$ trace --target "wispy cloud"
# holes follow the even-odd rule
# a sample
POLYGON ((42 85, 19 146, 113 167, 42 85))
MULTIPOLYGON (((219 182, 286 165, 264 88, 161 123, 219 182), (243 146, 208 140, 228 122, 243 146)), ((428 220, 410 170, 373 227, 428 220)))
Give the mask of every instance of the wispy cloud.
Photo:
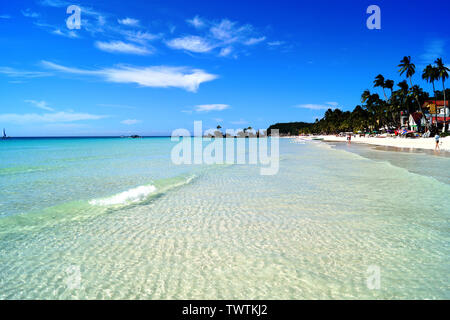
POLYGON ((106 42, 96 41, 95 46, 99 49, 103 51, 114 53, 122 53, 140 55, 148 55, 152 53, 148 48, 135 45, 130 43, 126 43, 122 41, 116 41, 106 42))
POLYGON ((0 19, 10 19, 13 17, 7 14, 0 14, 0 19))
POLYGON ((36 12, 31 11, 31 9, 29 8, 25 9, 27 10, 23 10, 21 11, 23 16, 31 18, 36 18, 40 17, 40 14, 36 12))
POLYGON ((144 44, 150 41, 160 38, 161 35, 157 34, 153 34, 148 32, 136 31, 138 32, 128 31, 121 31, 121 33, 125 36, 127 40, 134 42, 141 43, 139 44, 144 44))
POLYGON ((39 3, 44 6, 57 7, 64 7, 69 5, 69 2, 62 0, 41 0, 39 3))
POLYGON ((48 106, 47 102, 45 101, 27 100, 24 101, 28 103, 29 103, 37 107, 38 108, 48 111, 54 111, 54 109, 48 106))
POLYGON ((432 64, 438 58, 443 57, 445 50, 444 50, 446 42, 445 40, 441 39, 434 39, 427 41, 425 45, 425 51, 422 55, 421 53, 419 61, 420 66, 424 66, 428 64, 432 64))
POLYGON ((211 81, 217 78, 218 75, 210 74, 200 69, 194 69, 186 67, 173 67, 163 66, 139 67, 121 66, 96 70, 86 70, 59 65, 48 61, 42 61, 43 65, 53 70, 65 73, 100 77, 109 82, 122 83, 134 83, 144 87, 154 87, 165 88, 172 87, 181 88, 193 92, 197 91, 201 83, 211 81))
MULTIPOLYGON (((61 8, 66 7, 73 4, 73 3, 68 1, 62 0, 40 0, 38 3, 43 6, 61 8)), ((84 14, 94 16, 101 16, 103 15, 99 12, 90 7, 82 6, 80 6, 83 15, 84 14)))
POLYGON ((263 37, 255 38, 251 38, 245 41, 244 44, 247 45, 252 45, 265 41, 266 37, 264 35, 263 37))
POLYGON ((166 42, 169 47, 175 49, 181 49, 193 52, 200 53, 208 52, 215 48, 214 44, 209 43, 208 40, 198 36, 185 36, 187 37, 176 38, 166 42))
POLYGON ((140 22, 139 20, 127 17, 127 18, 122 19, 118 19, 118 23, 123 25, 130 26, 139 26, 140 22))
POLYGON ((200 112, 220 111, 222 111, 229 108, 230 106, 226 104, 207 104, 203 105, 198 105, 194 107, 195 111, 200 112))
POLYGON ((198 29, 203 27, 205 26, 205 22, 199 16, 195 16, 194 18, 186 20, 188 23, 189 24, 193 26, 198 29))
POLYGON ((64 32, 59 29, 56 29, 51 32, 54 34, 59 35, 64 37, 73 38, 78 38, 78 36, 76 32, 72 31, 64 32))
POLYGON ((79 38, 78 34, 73 30, 70 30, 64 31, 64 27, 63 29, 55 25, 50 24, 40 21, 35 21, 33 24, 41 28, 46 30, 52 34, 69 38, 79 38))
POLYGON ((219 56, 226 57, 224 56, 228 56, 232 53, 233 49, 232 47, 224 47, 226 48, 222 48, 219 54, 219 56))
POLYGON ((16 114, 12 113, 8 114, 0 114, 0 122, 20 124, 37 123, 60 123, 80 121, 87 120, 96 120, 103 119, 109 116, 103 115, 98 115, 86 113, 57 112, 54 113, 50 113, 38 114, 34 113, 26 114, 16 114))
POLYGON ((324 104, 302 104, 294 106, 296 108, 306 109, 315 110, 326 110, 331 108, 332 109, 336 107, 337 107, 338 103, 336 102, 328 102, 324 104))
POLYGON ((197 16, 186 21, 202 33, 198 35, 187 35, 166 41, 166 44, 173 49, 180 49, 192 52, 201 53, 205 53, 214 52, 220 56, 226 57, 233 51, 235 52, 234 56, 237 57, 238 46, 250 46, 255 45, 266 40, 266 37, 259 34, 252 25, 248 24, 243 25, 228 19, 223 19, 219 21, 212 21, 197 16), (213 49, 219 49, 218 51, 213 49))
POLYGON ((46 72, 30 71, 20 70, 9 67, 0 67, 0 74, 3 74, 10 77, 21 78, 33 78, 46 77, 51 75, 50 73, 46 72))
POLYGON ((279 46, 284 44, 286 42, 282 41, 271 41, 266 43, 268 44, 266 45, 273 46, 279 46))
POLYGON ((133 119, 127 119, 120 122, 123 124, 128 125, 132 125, 143 122, 141 120, 133 119))

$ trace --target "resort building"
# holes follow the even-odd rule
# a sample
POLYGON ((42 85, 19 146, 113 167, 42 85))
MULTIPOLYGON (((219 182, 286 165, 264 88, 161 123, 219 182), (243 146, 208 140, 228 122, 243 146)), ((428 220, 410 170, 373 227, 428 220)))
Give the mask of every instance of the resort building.
POLYGON ((437 121, 438 126, 440 125, 444 126, 443 125, 446 120, 448 126, 449 123, 450 125, 450 116, 449 101, 445 101, 445 108, 444 105, 444 101, 442 100, 433 101, 433 100, 424 101, 423 108, 428 108, 431 116, 431 122, 434 126, 435 125, 437 121))

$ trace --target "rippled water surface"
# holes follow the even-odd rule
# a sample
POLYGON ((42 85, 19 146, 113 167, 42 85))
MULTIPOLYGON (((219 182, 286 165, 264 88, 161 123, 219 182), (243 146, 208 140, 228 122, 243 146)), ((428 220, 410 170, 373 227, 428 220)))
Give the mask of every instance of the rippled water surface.
POLYGON ((276 176, 262 176, 256 165, 175 166, 170 160, 170 152, 174 144, 167 138, 143 139, 55 139, 9 140, 0 143, 0 299, 60 299, 87 298, 110 299, 318 299, 339 298, 348 299, 413 298, 450 299, 449 223, 450 209, 449 158, 426 153, 408 154, 361 146, 349 150, 342 146, 333 147, 323 143, 296 144, 287 139, 280 140, 280 170, 276 176), (368 270, 380 270, 380 288, 373 290, 367 287, 368 270))

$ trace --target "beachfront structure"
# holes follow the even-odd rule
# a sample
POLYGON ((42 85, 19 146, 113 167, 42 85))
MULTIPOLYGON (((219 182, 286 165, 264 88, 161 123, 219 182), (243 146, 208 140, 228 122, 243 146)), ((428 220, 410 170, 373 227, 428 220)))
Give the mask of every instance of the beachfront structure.
POLYGON ((437 121, 438 126, 443 125, 446 119, 447 124, 449 124, 450 122, 450 116, 449 101, 445 101, 445 108, 444 105, 444 101, 442 100, 432 101, 434 100, 429 100, 424 102, 423 107, 428 108, 431 116, 431 121, 433 125, 435 125, 437 121))
POLYGON ((400 118, 401 128, 403 129, 407 129, 408 127, 408 122, 409 118, 407 113, 403 111, 401 111, 400 118))
POLYGON ((423 113, 419 112, 415 112, 409 115, 408 123, 411 130, 416 131, 420 131, 420 128, 425 127, 427 126, 427 122, 426 118, 423 113))

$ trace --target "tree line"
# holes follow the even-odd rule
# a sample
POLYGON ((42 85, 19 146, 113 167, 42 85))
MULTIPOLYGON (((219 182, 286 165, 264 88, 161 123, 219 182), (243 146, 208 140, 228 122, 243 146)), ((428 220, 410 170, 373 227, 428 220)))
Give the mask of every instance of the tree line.
MULTIPOLYGON (((398 66, 400 75, 404 75, 406 79, 396 84, 393 80, 386 79, 380 74, 376 76, 373 82, 373 87, 381 89, 382 98, 378 93, 372 92, 368 89, 361 94, 361 105, 357 105, 353 111, 343 111, 339 109, 328 109, 321 120, 317 119, 315 123, 294 122, 290 123, 278 123, 269 127, 268 129, 279 129, 281 134, 316 134, 320 133, 331 134, 342 132, 351 132, 377 130, 381 128, 400 128, 402 113, 408 115, 418 111, 423 113, 422 106, 426 100, 444 100, 444 106, 446 100, 450 95, 450 90, 445 88, 445 82, 448 78, 449 69, 444 64, 440 57, 433 64, 429 64, 422 72, 422 79, 432 84, 433 98, 418 85, 413 83, 412 79, 416 72, 416 68, 409 56, 405 56, 398 66), (435 84, 442 82, 442 91, 436 90, 435 84)), ((444 121, 448 115, 445 112, 444 121)), ((444 122, 444 129, 448 124, 444 122)), ((437 113, 431 116, 437 117, 437 113)))

